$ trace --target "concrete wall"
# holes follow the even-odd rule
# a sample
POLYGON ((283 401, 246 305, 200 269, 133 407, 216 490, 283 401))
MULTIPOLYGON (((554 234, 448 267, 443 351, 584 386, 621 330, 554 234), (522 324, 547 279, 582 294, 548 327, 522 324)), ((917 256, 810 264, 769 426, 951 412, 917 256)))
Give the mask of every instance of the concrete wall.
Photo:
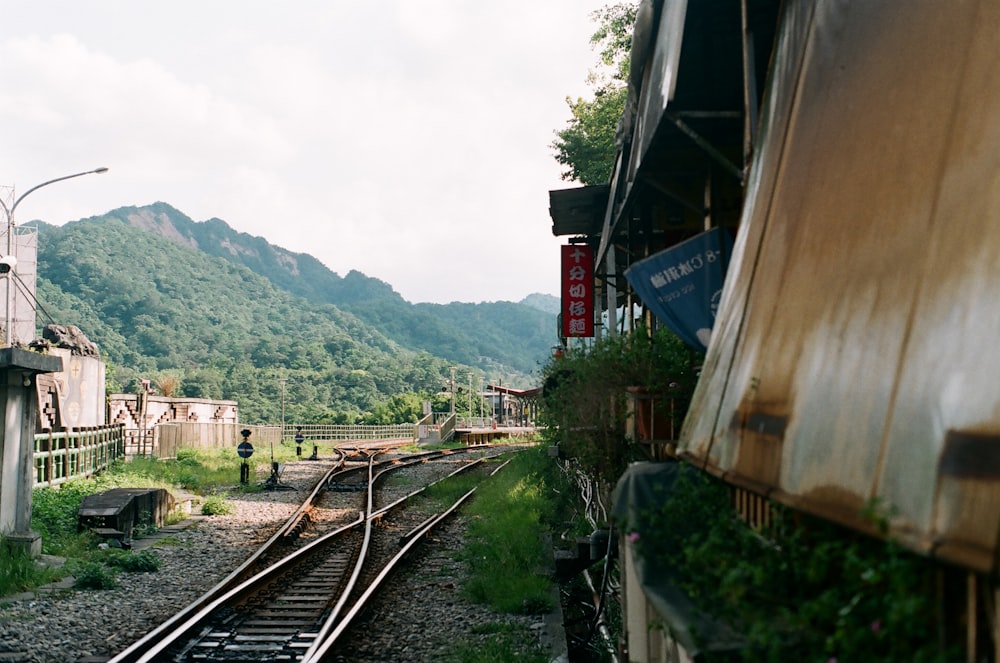
POLYGON ((109 423, 123 423, 127 429, 149 429, 158 424, 167 423, 205 422, 238 424, 238 409, 236 401, 187 398, 177 398, 153 395, 121 394, 111 394, 108 398, 109 423))
POLYGON ((238 423, 238 409, 236 401, 168 397, 149 394, 111 394, 108 398, 108 417, 111 424, 123 424, 125 428, 127 454, 160 455, 159 444, 159 427, 164 424, 185 423, 208 424, 229 424, 234 428, 238 423))
POLYGON ((104 426, 105 422, 105 364, 99 358, 72 354, 70 350, 62 348, 50 348, 48 354, 61 357, 63 361, 63 370, 55 373, 39 375, 37 381, 37 390, 39 406, 39 420, 36 425, 40 431, 71 428, 104 426))

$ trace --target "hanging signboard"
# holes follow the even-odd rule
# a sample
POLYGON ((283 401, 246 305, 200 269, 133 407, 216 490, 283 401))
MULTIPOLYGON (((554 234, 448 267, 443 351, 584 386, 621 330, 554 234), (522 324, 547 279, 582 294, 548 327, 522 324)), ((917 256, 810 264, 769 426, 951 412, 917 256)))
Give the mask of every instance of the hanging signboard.
POLYGON ((625 271, 624 275, 641 300, 650 311, 689 345, 702 350, 707 348, 721 295, 726 268, 732 247, 732 242, 728 234, 718 228, 714 228, 672 247, 635 263, 625 271))
POLYGON ((561 249, 561 304, 562 334, 563 338, 582 337, 594 337, 594 277, 593 254, 591 247, 584 245, 563 245, 561 249))

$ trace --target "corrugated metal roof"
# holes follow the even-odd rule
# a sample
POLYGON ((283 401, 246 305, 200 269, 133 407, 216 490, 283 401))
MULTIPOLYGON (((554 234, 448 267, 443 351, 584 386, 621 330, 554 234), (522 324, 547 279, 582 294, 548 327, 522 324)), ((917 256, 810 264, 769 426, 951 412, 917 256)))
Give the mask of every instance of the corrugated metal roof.
POLYGON ((717 324, 680 447, 687 457, 734 482, 743 483, 784 502, 865 530, 873 525, 862 514, 863 507, 877 502, 890 517, 891 533, 912 548, 982 571, 995 570, 1000 526, 1000 357, 996 347, 1000 324, 1000 52, 1000 4, 987 0, 958 3, 873 3, 861 0, 786 3, 738 236, 717 324))

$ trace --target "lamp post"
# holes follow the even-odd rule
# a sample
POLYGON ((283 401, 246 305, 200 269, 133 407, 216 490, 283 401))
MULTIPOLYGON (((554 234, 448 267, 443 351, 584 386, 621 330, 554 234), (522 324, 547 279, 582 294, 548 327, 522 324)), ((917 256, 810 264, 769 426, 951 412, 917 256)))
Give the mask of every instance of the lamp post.
MULTIPOLYGON (((60 177, 45 181, 30 188, 14 200, 10 207, 0 198, 0 205, 5 213, 7 230, 7 242, 5 258, 9 258, 13 255, 15 247, 14 242, 14 212, 22 200, 34 191, 48 185, 69 179, 91 174, 101 174, 108 171, 107 166, 60 177)), ((6 287, 6 303, 4 337, 4 347, 13 345, 11 315, 13 290, 11 286, 11 275, 8 273, 6 287)), ((17 263, 8 263, 9 271, 14 271, 17 263)))
POLYGON ((280 434, 282 444, 284 440, 285 422, 285 386, 288 378, 278 378, 281 386, 281 432, 280 434))

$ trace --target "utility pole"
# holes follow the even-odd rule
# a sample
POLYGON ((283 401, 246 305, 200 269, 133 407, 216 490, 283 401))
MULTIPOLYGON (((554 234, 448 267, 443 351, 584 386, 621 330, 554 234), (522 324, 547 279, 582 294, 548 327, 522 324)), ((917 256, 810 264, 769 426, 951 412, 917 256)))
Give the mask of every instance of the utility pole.
POLYGON ((284 442, 285 425, 285 385, 287 381, 287 378, 279 378, 279 382, 281 386, 281 430, 280 435, 282 443, 284 442))

